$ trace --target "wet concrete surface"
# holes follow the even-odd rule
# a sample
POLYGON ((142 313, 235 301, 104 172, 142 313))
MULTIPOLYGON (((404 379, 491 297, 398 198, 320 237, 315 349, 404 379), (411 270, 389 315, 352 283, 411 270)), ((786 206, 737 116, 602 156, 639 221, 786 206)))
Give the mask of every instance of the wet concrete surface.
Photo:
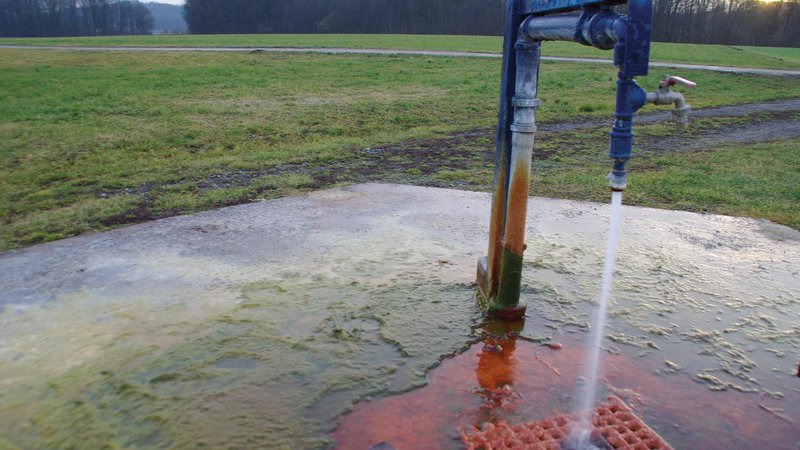
MULTIPOLYGON (((165 219, 98 234, 82 236, 0 254, 0 448, 96 448, 113 445, 129 448, 199 447, 228 448, 324 448, 336 445, 330 434, 354 402, 402 393, 426 383, 426 374, 443 359, 472 348, 458 359, 473 381, 485 326, 472 287, 477 258, 485 253, 490 199, 487 194, 397 185, 365 184, 165 219)), ((778 448, 795 449, 800 440, 800 378, 795 376, 800 353, 800 232, 764 221, 625 206, 606 350, 612 355, 609 386, 650 399, 642 418, 670 440, 705 430, 684 425, 662 391, 703 392, 701 399, 743 405, 734 411, 709 410, 721 425, 707 433, 735 433, 728 441, 747 449, 753 432, 739 433, 732 424, 751 423, 780 436, 778 448), (629 366, 639 368, 623 378, 610 376, 629 366)), ((608 212, 608 205, 534 198, 530 203, 522 297, 529 305, 528 319, 517 347, 520 356, 536 354, 555 365, 548 348, 533 343, 564 343, 561 373, 566 374, 584 336, 599 282, 608 212)), ((530 420, 561 411, 569 391, 550 388, 550 397, 533 395, 540 386, 525 395, 531 402, 514 419, 530 420)), ((441 423, 456 435, 461 422, 447 419, 441 423)), ((468 388, 444 385, 453 397, 468 388)), ((443 448, 458 448, 458 442, 450 439, 443 448)), ((525 363, 549 370, 539 360, 525 363)))

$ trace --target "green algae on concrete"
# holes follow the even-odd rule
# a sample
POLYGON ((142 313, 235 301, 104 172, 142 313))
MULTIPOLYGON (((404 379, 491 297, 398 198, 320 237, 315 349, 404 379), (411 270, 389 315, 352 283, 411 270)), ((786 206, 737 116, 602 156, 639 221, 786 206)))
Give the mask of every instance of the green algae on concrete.
MULTIPOLYGON (((393 215, 357 220, 321 214, 307 202, 339 209, 342 202, 364 201, 358 193, 339 190, 303 197, 294 209, 284 204, 260 214, 233 208, 218 216, 177 218, 98 236, 89 245, 61 248, 61 243, 51 244, 41 265, 56 279, 80 277, 79 281, 46 290, 57 294, 38 303, 11 303, 0 315, 0 352, 15 363, 0 365, 4 388, 0 395, 0 435, 11 447, 36 448, 329 448, 328 434, 353 402, 366 397, 404 391, 424 383, 424 373, 446 356, 456 353, 474 340, 473 330, 481 315, 469 280, 471 255, 462 244, 440 239, 444 225, 438 212, 414 207, 436 225, 422 232, 418 218, 398 216, 399 208, 392 208, 393 215), (297 222, 285 221, 285 209, 308 215, 297 222), (114 234, 141 235, 115 241, 114 234), (207 240, 208 233, 223 234, 215 240, 207 240), (352 226, 372 230, 352 232, 352 226)), ((381 199, 369 199, 364 209, 380 210, 381 199)))
POLYGON ((243 287, 241 302, 229 310, 190 327, 181 342, 165 351, 139 358, 135 364, 125 364, 125 358, 137 353, 123 344, 106 352, 103 356, 13 394, 8 399, 29 399, 33 390, 41 400, 37 402, 27 431, 12 438, 24 448, 180 448, 205 446, 211 448, 320 448, 331 444, 325 436, 354 401, 367 396, 403 391, 423 384, 425 371, 445 356, 461 350, 472 337, 472 328, 480 316, 471 285, 443 283, 432 276, 418 283, 376 285, 355 281, 343 284, 319 276, 305 281, 288 276, 280 283, 256 283, 243 287))
MULTIPOLYGON (((376 286, 362 283, 340 285, 317 278, 309 282, 257 283, 243 288, 241 302, 230 310, 190 327, 182 342, 165 351, 140 357, 134 365, 123 359, 138 352, 124 346, 105 352, 102 357, 75 367, 32 388, 42 395, 32 414, 30 430, 17 443, 25 448, 153 448, 206 446, 212 448, 264 446, 274 448, 318 448, 331 444, 324 436, 353 402, 366 396, 406 390, 424 383, 424 372, 445 356, 459 351, 471 338, 473 324, 480 315, 470 285, 444 284, 430 277, 419 285, 376 286)), ((30 400, 31 390, 16 393, 17 398, 30 400)))

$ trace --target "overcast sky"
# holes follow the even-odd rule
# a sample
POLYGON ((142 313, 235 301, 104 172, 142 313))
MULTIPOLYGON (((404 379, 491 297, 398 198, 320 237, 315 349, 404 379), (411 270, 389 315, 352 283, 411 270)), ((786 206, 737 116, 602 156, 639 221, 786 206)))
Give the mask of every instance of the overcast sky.
POLYGON ((146 0, 143 2, 148 3, 146 2, 164 3, 176 5, 182 5, 184 2, 184 0, 146 0))

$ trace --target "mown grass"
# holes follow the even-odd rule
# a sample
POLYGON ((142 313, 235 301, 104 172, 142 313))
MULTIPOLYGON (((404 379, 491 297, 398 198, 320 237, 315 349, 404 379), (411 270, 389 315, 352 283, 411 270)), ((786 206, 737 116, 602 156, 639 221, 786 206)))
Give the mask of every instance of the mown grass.
MULTIPOLYGON (((43 38, 1 38, 0 44, 25 45, 90 46, 211 47, 297 47, 302 48, 317 47, 374 48, 420 50, 437 50, 502 53, 502 37, 492 36, 412 35, 389 35, 275 34, 271 35, 173 35, 43 38)), ((800 69, 800 48, 775 49, 756 47, 663 43, 652 44, 651 61, 783 69, 800 69)), ((609 52, 567 42, 547 42, 543 47, 543 55, 601 58, 607 59, 611 57, 609 52)))
MULTIPOLYGON (((719 145, 702 151, 644 156, 633 160, 630 168, 629 187, 625 194, 625 203, 632 205, 768 219, 800 230, 800 157, 797 153, 800 143, 798 139, 748 145, 719 145)), ((550 197, 604 202, 608 200, 604 177, 608 168, 599 164, 574 164, 569 167, 558 167, 567 165, 562 159, 548 170, 539 171, 531 189, 532 194, 550 197)))
MULTIPOLYGON (((365 162, 362 149, 467 130, 489 129, 495 125, 499 72, 498 60, 430 57, 342 56, 311 54, 200 54, 34 51, 0 50, 0 142, 0 250, 153 218, 185 213, 261 198, 271 198, 325 185, 306 174, 305 167, 352 168, 365 162), (232 177, 244 179, 234 184, 215 180, 232 177)), ((540 121, 606 116, 613 110, 614 69, 570 63, 546 63, 542 69, 540 121)), ((702 86, 689 99, 695 107, 769 100, 798 95, 800 80, 699 72, 685 73, 702 86)), ((651 90, 659 78, 656 74, 640 81, 651 90)), ((466 173, 440 173, 443 184, 466 173)), ((471 177, 484 176, 485 167, 466 172, 471 177)), ((494 145, 486 141, 487 152, 494 145)))
POLYGON ((735 48, 748 52, 765 55, 785 61, 794 64, 800 64, 800 48, 768 47, 741 46, 735 48))

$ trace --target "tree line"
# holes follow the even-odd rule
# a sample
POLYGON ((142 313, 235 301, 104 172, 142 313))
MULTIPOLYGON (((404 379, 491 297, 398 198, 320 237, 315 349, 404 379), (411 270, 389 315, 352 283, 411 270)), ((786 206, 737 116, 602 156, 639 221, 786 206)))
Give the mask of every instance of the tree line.
MULTIPOLYGON (((253 33, 371 33, 501 35, 505 0, 185 0, 184 15, 190 32, 196 34, 253 33)), ((768 3, 758 0, 654 0, 653 39, 657 41, 738 45, 783 46, 800 47, 800 0, 785 0, 768 3)), ((55 36, 145 34, 153 29, 153 16, 139 0, 0 0, 0 36, 55 36)))
MULTIPOLYGON (((505 0, 186 0, 184 14, 191 33, 203 34, 220 33, 385 33, 495 35, 501 34, 505 0)), ((656 41, 775 46, 800 46, 800 0, 788 0, 766 3, 760 0, 654 0, 653 37, 656 41)))
POLYGON ((502 17, 505 0, 187 0, 184 7, 184 14, 191 33, 205 34, 224 33, 371 33, 493 35, 502 34, 502 17))
POLYGON ((684 42, 688 43, 798 47, 800 43, 800 0, 776 1, 768 3, 758 0, 654 0, 653 38, 658 41, 667 42, 684 42))
POLYGON ((153 30, 153 17, 146 5, 136 0, 0 0, 0 36, 7 37, 80 36, 148 34, 153 30))

